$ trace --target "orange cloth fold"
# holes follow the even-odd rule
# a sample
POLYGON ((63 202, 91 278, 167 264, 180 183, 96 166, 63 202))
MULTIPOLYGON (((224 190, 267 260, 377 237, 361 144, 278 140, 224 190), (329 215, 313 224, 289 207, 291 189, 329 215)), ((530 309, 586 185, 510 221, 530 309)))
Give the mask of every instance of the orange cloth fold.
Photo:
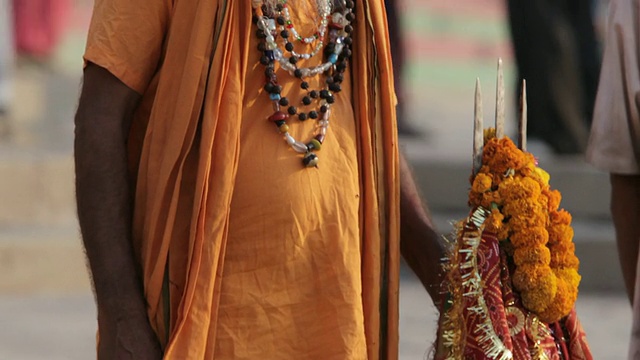
MULTIPOLYGON (((141 266, 151 323, 164 344, 166 359, 199 359, 215 357, 219 325, 223 322, 219 312, 225 301, 221 296, 223 285, 225 266, 231 266, 236 243, 233 211, 235 188, 247 164, 240 162, 242 153, 256 144, 246 142, 242 131, 250 90, 244 81, 255 64, 250 0, 151 1, 133 0, 97 0, 86 52, 85 59, 107 69, 144 97, 134 119, 129 142, 132 175, 135 180, 134 246, 141 266), (229 264, 225 264, 227 247, 230 252, 229 264)), ((355 147, 357 158, 358 213, 360 277, 354 284, 355 291, 360 285, 364 338, 368 359, 398 359, 399 210, 398 153, 395 123, 393 80, 383 0, 357 0, 353 58, 351 68, 355 147)), ((336 129, 337 139, 348 139, 349 129, 336 129)), ((271 161, 299 162, 290 151, 288 156, 271 161)), ((307 201, 314 188, 300 195, 300 201, 307 201)), ((270 114, 259 114, 257 122, 270 114)), ((348 92, 339 95, 349 99, 348 92)))

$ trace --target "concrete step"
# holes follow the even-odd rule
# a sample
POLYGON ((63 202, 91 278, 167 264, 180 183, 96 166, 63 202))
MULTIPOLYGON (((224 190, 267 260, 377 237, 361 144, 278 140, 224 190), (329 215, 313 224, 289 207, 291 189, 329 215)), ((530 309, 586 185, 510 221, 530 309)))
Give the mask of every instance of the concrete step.
MULTIPOLYGON (((458 209, 466 210, 467 204, 467 197, 470 186, 469 180, 471 173, 471 151, 467 157, 460 154, 446 154, 430 145, 416 141, 417 142, 405 142, 404 151, 408 160, 412 166, 417 183, 429 205, 435 211, 450 211, 458 209)), ((552 188, 557 189, 562 193, 561 207, 565 208, 576 218, 595 219, 610 219, 609 207, 610 187, 608 174, 596 170, 592 167, 580 156, 555 156, 547 152, 533 150, 532 152, 538 159, 541 167, 549 173, 551 177, 550 183, 552 188)))
POLYGON ((39 226, 68 224, 74 221, 76 216, 73 165, 73 160, 70 152, 59 152, 37 149, 27 149, 19 147, 5 145, 0 147, 0 225, 8 226, 35 225, 39 226))
POLYGON ((23 227, 2 228, 0 232, 0 294, 70 293, 90 290, 90 285, 85 258, 79 234, 75 226, 21 226, 23 227))

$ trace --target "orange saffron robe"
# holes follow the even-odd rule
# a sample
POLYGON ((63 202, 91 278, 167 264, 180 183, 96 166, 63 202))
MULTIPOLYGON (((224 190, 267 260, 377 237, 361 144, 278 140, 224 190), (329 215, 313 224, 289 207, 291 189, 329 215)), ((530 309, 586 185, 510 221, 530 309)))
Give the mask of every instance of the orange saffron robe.
MULTIPOLYGON (((132 124, 129 142, 131 171, 135 189, 134 224, 134 248, 141 264, 150 320, 165 348, 165 359, 397 359, 398 346, 399 187, 393 85, 383 2, 379 0, 357 0, 353 56, 342 92, 336 94, 328 134, 321 150, 319 168, 303 168, 300 156, 291 150, 267 118, 274 110, 262 87, 264 80, 249 0, 97 0, 84 59, 106 68, 143 97, 132 124)), ((312 32, 315 6, 296 9, 291 1, 292 19, 301 34, 312 32)), ((298 80, 278 70, 278 79, 292 104, 302 98, 298 80)), ((306 142, 314 131, 314 121, 288 120, 293 137, 306 142)), ((310 81, 312 88, 320 88, 321 77, 310 81)))

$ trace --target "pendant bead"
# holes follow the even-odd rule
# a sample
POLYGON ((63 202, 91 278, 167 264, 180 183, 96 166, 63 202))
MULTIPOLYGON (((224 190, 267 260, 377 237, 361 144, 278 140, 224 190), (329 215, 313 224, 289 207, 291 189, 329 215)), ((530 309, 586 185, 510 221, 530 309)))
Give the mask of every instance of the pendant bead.
POLYGON ((289 126, 287 124, 283 124, 279 126, 279 131, 284 134, 285 132, 286 134, 289 130, 289 126))
POLYGON ((308 167, 316 167, 319 161, 317 155, 312 152, 310 152, 306 154, 303 159, 303 164, 308 167))

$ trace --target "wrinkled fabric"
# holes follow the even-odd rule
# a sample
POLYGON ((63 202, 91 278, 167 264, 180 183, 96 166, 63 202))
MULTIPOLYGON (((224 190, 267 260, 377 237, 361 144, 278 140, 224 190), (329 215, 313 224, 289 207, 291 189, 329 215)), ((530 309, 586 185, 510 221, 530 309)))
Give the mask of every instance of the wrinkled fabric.
MULTIPOLYGON (((134 119, 129 140, 130 166, 135 188, 134 225, 134 247, 141 266, 151 322, 165 348, 166 359, 248 358, 283 359, 313 358, 324 359, 396 359, 398 350, 399 212, 398 160, 395 124, 393 82, 383 3, 379 0, 357 0, 350 92, 348 81, 331 116, 331 127, 321 151, 319 169, 303 169, 299 158, 279 137, 274 126, 266 121, 272 110, 261 89, 263 82, 253 83, 260 72, 249 1, 237 0, 133 0, 97 0, 84 59, 104 67, 143 97, 134 119)), ((304 141, 313 125, 289 121, 295 137, 304 141)))
POLYGON ((640 9, 638 0, 611 0, 609 11, 609 19, 605 42, 605 47, 590 137, 586 155, 589 162, 600 170, 620 174, 640 174, 640 116, 638 111, 640 103, 640 64, 639 60, 640 48, 638 36, 640 29, 640 9))

